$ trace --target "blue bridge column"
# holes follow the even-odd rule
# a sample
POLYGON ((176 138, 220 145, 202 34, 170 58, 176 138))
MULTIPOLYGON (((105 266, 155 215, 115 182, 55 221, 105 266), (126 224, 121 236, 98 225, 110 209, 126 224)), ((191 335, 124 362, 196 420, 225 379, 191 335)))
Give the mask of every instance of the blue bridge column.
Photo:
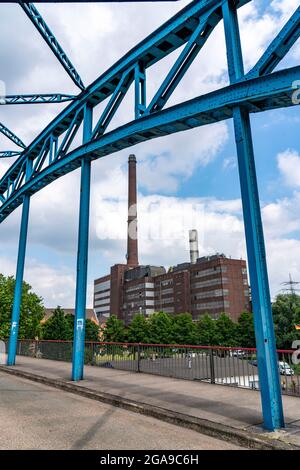
MULTIPOLYGON (((89 227, 90 188, 91 161, 83 158, 81 164, 81 176, 80 199, 79 222, 77 262, 77 273, 76 294, 75 309, 74 332, 73 352, 72 375, 72 380, 77 381, 83 379, 85 335, 86 305, 87 277, 88 251, 89 227)), ((86 105, 84 114, 83 131, 83 144, 90 140, 92 132, 92 108, 86 105)))
MULTIPOLYGON (((279 428, 284 427, 284 421, 276 347, 267 269, 265 248, 255 164, 254 153, 249 113, 247 109, 241 106, 234 109, 233 118, 237 151, 244 221, 251 288, 257 352, 258 369, 264 425, 266 429, 272 431, 279 428)), ((235 82, 244 75, 244 70, 238 23, 237 13, 233 3, 225 2, 223 6, 223 11, 229 75, 231 84, 235 82)))
MULTIPOLYGON (((18 253, 15 285, 13 305, 11 321, 8 349, 7 365, 11 366, 15 364, 19 327, 21 302, 22 298, 22 291, 23 279, 25 260, 27 240, 30 201, 30 197, 27 193, 23 199, 20 231, 18 253)), ((26 166, 26 180, 28 180, 30 176, 32 168, 32 160, 28 159, 26 166)))

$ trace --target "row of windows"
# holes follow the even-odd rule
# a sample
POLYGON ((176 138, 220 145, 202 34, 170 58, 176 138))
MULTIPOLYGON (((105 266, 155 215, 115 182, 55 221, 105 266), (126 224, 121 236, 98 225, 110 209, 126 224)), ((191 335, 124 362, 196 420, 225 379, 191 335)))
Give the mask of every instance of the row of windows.
POLYGON ((110 290, 106 290, 105 292, 98 293, 94 295, 94 298, 95 300, 105 298, 110 298, 110 290))
POLYGON ((164 289, 159 291, 158 293, 156 290, 155 296, 157 296, 157 297, 161 295, 168 294, 173 294, 174 290, 173 288, 167 288, 169 289, 164 289))
POLYGON ((110 298, 108 298, 106 299, 97 300, 94 302, 94 306, 98 306, 110 304, 110 298))
MULTIPOLYGON (((150 307, 148 309, 148 307, 146 308, 140 308, 137 310, 133 310, 135 311, 128 312, 128 317, 126 318, 134 318, 136 314, 141 313, 144 315, 150 315, 154 313, 154 309, 150 307)), ((125 312, 125 315, 127 315, 127 312, 125 312)))
POLYGON ((125 286, 126 290, 126 292, 130 292, 143 289, 153 289, 154 287, 154 283, 144 282, 146 283, 141 283, 136 285, 130 286, 125 286))
POLYGON ((168 279, 168 280, 161 281, 160 284, 162 286, 168 286, 173 285, 173 281, 172 279, 168 279))
POLYGON ((172 307, 167 307, 169 308, 164 308, 164 312, 167 313, 174 313, 174 308, 172 307))
POLYGON ((219 308, 229 308, 230 304, 230 302, 228 301, 223 301, 225 302, 219 301, 215 301, 211 302, 203 303, 199 304, 195 304, 194 307, 195 308, 199 310, 207 310, 219 308))
MULTIPOLYGON (((169 303, 173 303, 174 301, 174 297, 166 297, 168 298, 163 298, 159 300, 159 304, 164 305, 169 303)), ((156 301, 157 303, 157 298, 156 301)))
POLYGON ((217 267, 206 269, 201 271, 197 271, 193 273, 193 276, 196 277, 203 277, 211 275, 216 273, 227 272, 227 266, 217 266, 217 267))
POLYGON ((212 286, 221 285, 228 282, 228 278, 226 277, 222 278, 221 280, 221 278, 209 280, 202 281, 194 283, 193 282, 191 286, 193 289, 198 288, 208 287, 212 286))
POLYGON ((197 300, 203 299, 206 298, 215 297, 228 296, 229 292, 229 290, 227 289, 215 289, 217 290, 208 291, 194 295, 194 299, 197 300))
POLYGON ((148 297, 153 298, 154 296, 154 291, 146 290, 145 291, 135 292, 130 294, 126 294, 127 301, 128 300, 133 300, 137 298, 143 298, 148 297))
POLYGON ((106 281, 105 281, 99 284, 95 284, 94 287, 94 293, 97 293, 105 290, 110 289, 110 280, 106 281))
POLYGON ((154 306, 154 299, 145 299, 147 300, 141 299, 136 299, 135 301, 124 303, 123 307, 126 308, 133 308, 137 306, 154 306))
POLYGON ((101 314, 106 315, 110 313, 110 306, 106 306, 108 307, 101 307, 95 308, 96 315, 97 314, 101 314))

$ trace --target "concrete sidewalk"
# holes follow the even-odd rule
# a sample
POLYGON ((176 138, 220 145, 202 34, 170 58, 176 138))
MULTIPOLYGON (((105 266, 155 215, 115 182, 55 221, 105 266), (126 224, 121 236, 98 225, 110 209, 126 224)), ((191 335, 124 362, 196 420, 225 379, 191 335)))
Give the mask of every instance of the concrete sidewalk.
POLYGON ((1 366, 1 370, 49 384, 63 389, 148 415, 194 429, 204 433, 221 437, 227 440, 234 440, 250 447, 262 448, 275 447, 290 447, 286 444, 300 447, 300 399, 296 397, 283 396, 286 429, 273 433, 265 432, 262 428, 260 393, 255 391, 193 381, 176 379, 147 374, 137 373, 92 366, 85 366, 85 380, 76 383, 71 381, 71 363, 17 356, 17 365, 13 367, 1 366))

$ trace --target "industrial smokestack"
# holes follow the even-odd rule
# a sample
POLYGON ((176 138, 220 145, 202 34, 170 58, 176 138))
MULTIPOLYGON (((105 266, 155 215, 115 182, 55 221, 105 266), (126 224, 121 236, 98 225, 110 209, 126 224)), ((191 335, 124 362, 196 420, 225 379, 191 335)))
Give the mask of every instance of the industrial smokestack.
POLYGON ((198 258, 199 258, 198 241, 198 235, 197 230, 190 230, 189 232, 189 236, 190 256, 190 260, 191 264, 195 264, 198 258))
POLYGON ((130 154, 128 162, 128 222, 127 245, 127 265, 133 267, 138 265, 138 252, 137 229, 137 193, 136 170, 136 159, 135 155, 130 154))

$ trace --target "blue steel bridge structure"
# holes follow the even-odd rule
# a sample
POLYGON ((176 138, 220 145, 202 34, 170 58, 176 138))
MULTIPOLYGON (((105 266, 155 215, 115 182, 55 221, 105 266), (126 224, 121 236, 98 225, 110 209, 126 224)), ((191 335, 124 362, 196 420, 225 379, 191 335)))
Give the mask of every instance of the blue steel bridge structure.
POLYGON ((279 108, 296 106, 299 100, 293 99, 300 79, 300 66, 274 71, 299 37, 300 29, 300 8, 299 6, 251 70, 245 74, 244 69, 237 10, 253 0, 196 0, 189 4, 132 49, 86 88, 79 75, 52 32, 34 5, 30 3, 19 2, 21 7, 47 43, 70 77, 80 90, 78 95, 50 94, 11 95, 4 98, 2 105, 60 103, 71 101, 28 146, 2 123, 0 131, 19 147, 20 151, 1 151, 0 158, 16 157, 0 181, 0 224, 18 207, 22 207, 16 278, 8 352, 8 365, 15 365, 30 204, 30 197, 55 180, 80 167, 81 177, 73 354, 72 379, 77 381, 83 379, 88 246, 91 162, 147 140, 229 119, 233 119, 237 154, 252 297, 264 425, 268 430, 284 427, 284 420, 268 279, 264 241, 252 139, 250 114, 279 108), (223 22, 227 55, 229 85, 220 89, 173 106, 166 106, 170 97, 196 57, 205 47, 206 42, 219 22, 223 22), (184 46, 149 103, 146 94, 147 70, 180 46, 184 46), (132 84, 134 88, 134 119, 112 130, 107 129, 132 84), (107 98, 107 104, 93 125, 93 110, 107 98), (82 127, 83 133, 81 144, 71 148, 82 127))

